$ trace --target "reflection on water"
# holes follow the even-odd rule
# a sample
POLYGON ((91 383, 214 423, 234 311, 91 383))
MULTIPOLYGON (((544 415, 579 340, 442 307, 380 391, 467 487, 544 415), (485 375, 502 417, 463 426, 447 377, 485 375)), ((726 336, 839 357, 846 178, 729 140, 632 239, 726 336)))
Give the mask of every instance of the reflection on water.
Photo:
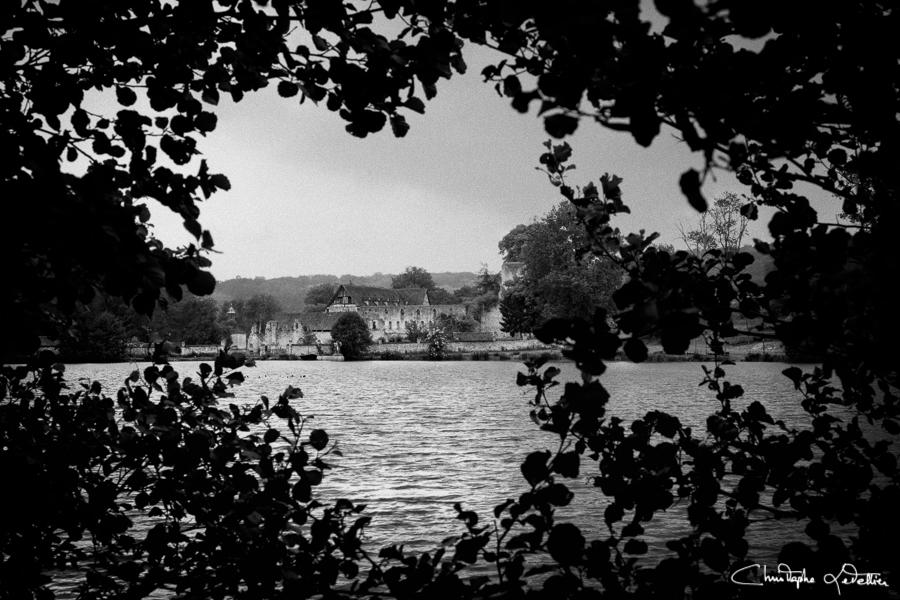
MULTIPOLYGON (((391 543, 404 543, 409 550, 433 550, 444 538, 464 531, 452 507, 456 501, 478 512, 482 520, 492 518, 491 509, 507 498, 517 496, 528 489, 518 467, 531 451, 556 448, 558 436, 537 430, 528 416, 531 391, 515 385, 516 372, 525 368, 514 362, 339 362, 263 361, 256 368, 243 369, 246 379, 235 402, 255 403, 262 394, 275 397, 289 384, 302 389, 306 397, 293 403, 304 416, 314 415, 313 427, 325 429, 344 454, 327 459, 334 466, 317 491, 322 502, 343 498, 367 505, 366 513, 374 517, 367 534, 372 549, 391 543)), ((697 385, 704 375, 698 363, 662 363, 650 364, 612 363, 601 381, 611 393, 607 414, 629 421, 657 408, 675 415, 702 437, 707 416, 719 406, 712 391, 697 385)), ((728 368, 729 380, 743 385, 747 394, 733 407, 738 410, 755 400, 763 401, 773 418, 798 428, 810 422, 790 381, 780 374, 786 365, 767 363, 743 363, 728 368)), ((587 536, 607 537, 602 517, 607 500, 586 481, 597 469, 587 458, 581 468, 582 481, 568 484, 577 493, 573 504, 558 511, 559 518, 575 521, 587 536)), ((675 506, 646 525, 648 543, 662 550, 664 541, 690 532, 682 508, 675 506)), ((770 559, 783 541, 789 524, 774 522, 756 527, 749 541, 757 559, 770 559)), ((107 393, 113 393, 131 369, 125 365, 71 365, 68 378, 89 377, 101 380, 107 393)), ((578 372, 571 363, 561 363, 560 381, 578 380, 578 372)), ((195 376, 199 363, 175 363, 181 377, 195 376)), ((558 388, 550 390, 551 402, 559 396, 558 388)))

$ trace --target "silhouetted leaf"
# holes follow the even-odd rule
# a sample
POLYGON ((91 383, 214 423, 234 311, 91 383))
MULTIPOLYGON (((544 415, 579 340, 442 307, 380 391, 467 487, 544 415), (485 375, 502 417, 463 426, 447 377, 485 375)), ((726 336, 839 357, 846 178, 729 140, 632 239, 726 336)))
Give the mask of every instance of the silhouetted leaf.
POLYGON ((575 132, 578 126, 578 119, 574 117, 564 114, 556 114, 545 118, 545 129, 548 134, 557 139, 562 138, 575 132))
POLYGON ((691 169, 682 174, 680 181, 680 187, 682 192, 692 207, 699 212, 706 212, 708 208, 707 202, 701 192, 701 186, 699 174, 696 170, 691 169))
POLYGON ((311 446, 317 450, 323 450, 327 446, 329 439, 327 434, 324 430, 316 429, 311 432, 309 438, 309 442, 311 446))

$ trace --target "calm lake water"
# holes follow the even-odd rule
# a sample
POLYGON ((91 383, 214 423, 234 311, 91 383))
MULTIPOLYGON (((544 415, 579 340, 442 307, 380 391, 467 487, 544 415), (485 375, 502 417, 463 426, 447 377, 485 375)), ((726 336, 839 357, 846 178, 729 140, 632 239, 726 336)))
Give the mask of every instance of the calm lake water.
MULTIPOLYGON (((326 502, 342 498, 365 504, 374 521, 367 531, 370 548, 376 549, 389 543, 404 543, 409 550, 433 551, 444 538, 464 532, 452 506, 456 501, 478 512, 483 522, 492 518, 493 506, 528 489, 518 467, 530 451, 556 448, 557 436, 538 430, 528 416, 530 389, 515 386, 516 373, 526 369, 517 362, 339 362, 261 361, 257 367, 242 369, 247 381, 237 389, 236 403, 255 403, 262 394, 275 398, 289 385, 302 388, 305 398, 293 402, 304 416, 313 416, 312 427, 325 429, 343 452, 343 457, 328 457, 335 468, 327 473, 317 497, 326 502)), ((719 406, 712 392, 698 385, 703 376, 700 363, 611 364, 601 380, 611 394, 607 414, 629 421, 657 408, 675 415, 698 434, 704 433, 706 417, 719 406)), ((738 409, 760 399, 775 419, 782 419, 791 426, 802 427, 810 422, 790 381, 780 373, 788 365, 769 363, 741 363, 727 368, 730 382, 743 384, 746 394, 734 407, 738 409)), ((573 504, 558 511, 558 519, 575 521, 589 538, 608 536, 602 518, 607 501, 587 480, 598 471, 595 463, 583 458, 580 481, 566 482, 577 494, 573 504)), ((664 541, 690 532, 683 510, 676 506, 645 525, 652 552, 664 550, 664 541)), ((782 521, 755 525, 750 547, 758 560, 772 560, 786 533, 800 529, 782 521)), ((106 392, 112 395, 133 367, 119 365, 70 365, 66 373, 71 382, 81 376, 101 381, 106 392)), ((559 381, 577 380, 580 376, 572 363, 557 363, 562 370, 559 381)), ((174 363, 181 377, 196 376, 199 362, 174 363)), ((559 391, 553 389, 549 400, 558 399, 559 391)))

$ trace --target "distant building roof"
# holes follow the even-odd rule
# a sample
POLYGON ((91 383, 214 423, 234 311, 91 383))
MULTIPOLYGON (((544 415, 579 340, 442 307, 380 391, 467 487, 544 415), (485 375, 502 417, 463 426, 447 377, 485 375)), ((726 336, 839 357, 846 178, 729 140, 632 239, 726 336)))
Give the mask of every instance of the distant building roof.
POLYGON ((378 305, 421 305, 428 304, 427 295, 427 290, 423 288, 414 288, 394 289, 365 286, 360 286, 349 284, 341 284, 336 290, 328 305, 333 304, 337 298, 345 295, 350 297, 352 303, 364 307, 368 301, 369 305, 377 305, 374 303, 381 303, 378 305))
POLYGON ((336 322, 342 315, 342 313, 333 313, 316 312, 312 313, 304 313, 293 315, 293 318, 297 318, 300 322, 302 327, 307 330, 312 331, 330 331, 336 322))

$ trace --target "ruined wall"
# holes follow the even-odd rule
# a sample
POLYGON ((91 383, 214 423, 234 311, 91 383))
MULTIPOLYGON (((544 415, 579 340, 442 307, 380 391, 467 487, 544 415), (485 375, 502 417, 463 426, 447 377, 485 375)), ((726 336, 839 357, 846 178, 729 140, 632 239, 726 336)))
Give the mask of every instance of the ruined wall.
POLYGON ((434 322, 438 315, 444 314, 462 317, 466 316, 466 307, 460 303, 450 305, 416 305, 394 306, 377 306, 359 307, 358 312, 367 323, 374 341, 386 340, 396 336, 405 336, 407 322, 416 322, 425 327, 434 322))
MULTIPOLYGON (((509 337, 507 333, 501 332, 502 314, 498 305, 484 312, 481 322, 481 330, 494 333, 501 337, 509 337)), ((525 266, 523 262, 506 262, 502 264, 501 273, 501 285, 498 299, 502 300, 506 290, 506 284, 523 275, 525 266)))
POLYGON ((498 306, 495 306, 490 309, 483 312, 481 322, 481 330, 485 332, 490 332, 500 337, 509 335, 501 331, 501 327, 502 315, 498 306))

